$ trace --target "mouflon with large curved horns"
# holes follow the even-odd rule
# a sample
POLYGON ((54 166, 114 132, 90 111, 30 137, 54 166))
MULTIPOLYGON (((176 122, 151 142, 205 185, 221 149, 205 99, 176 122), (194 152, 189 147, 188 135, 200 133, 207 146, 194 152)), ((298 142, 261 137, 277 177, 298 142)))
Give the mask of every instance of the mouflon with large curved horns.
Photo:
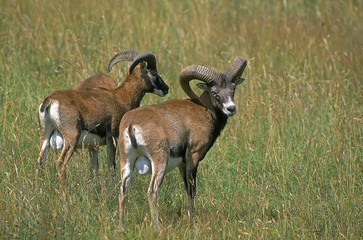
POLYGON ((241 76, 248 62, 243 58, 238 56, 229 65, 224 73, 218 73, 206 67, 197 65, 192 65, 187 67, 180 72, 179 77, 181 86, 184 91, 191 99, 195 100, 200 101, 199 97, 194 93, 190 86, 190 80, 200 80, 204 82, 208 85, 211 86, 219 84, 222 78, 221 75, 225 75, 228 81, 234 82, 241 76))
POLYGON ((191 99, 175 99, 159 104, 139 107, 126 113, 120 122, 119 148, 121 163, 121 182, 119 202, 120 226, 123 230, 126 192, 130 184, 132 173, 134 169, 140 174, 151 173, 151 179, 147 193, 152 221, 156 230, 161 229, 158 217, 157 194, 160 186, 166 173, 174 168, 178 167, 186 188, 189 200, 189 213, 192 217, 194 213, 194 200, 196 192, 196 179, 199 162, 204 158, 225 126, 228 118, 236 113, 236 108, 233 97, 237 86, 243 81, 240 77, 246 66, 246 60, 238 56, 227 68, 226 72, 218 73, 208 67, 197 65, 188 66, 180 72, 180 83, 183 89, 191 99), (199 98, 190 88, 189 83, 193 79, 203 81, 196 85, 204 90, 199 98))
POLYGON ((61 182, 63 181, 67 162, 71 157, 76 148, 89 147, 90 151, 92 166, 93 170, 97 171, 98 167, 98 146, 103 145, 107 145, 107 153, 108 165, 111 170, 115 169, 116 138, 118 137, 120 121, 124 114, 130 110, 139 107, 141 100, 146 93, 154 93, 160 96, 165 96, 168 92, 168 87, 156 71, 156 57, 151 53, 146 51, 140 52, 132 50, 128 50, 120 52, 113 57, 108 65, 109 71, 116 62, 125 61, 133 61, 132 70, 125 77, 122 83, 115 89, 108 89, 99 87, 85 90, 77 90, 71 89, 54 91, 47 96, 39 106, 40 140, 41 144, 38 162, 38 166, 41 167, 47 155, 50 146, 62 151, 57 161, 57 169, 61 182))

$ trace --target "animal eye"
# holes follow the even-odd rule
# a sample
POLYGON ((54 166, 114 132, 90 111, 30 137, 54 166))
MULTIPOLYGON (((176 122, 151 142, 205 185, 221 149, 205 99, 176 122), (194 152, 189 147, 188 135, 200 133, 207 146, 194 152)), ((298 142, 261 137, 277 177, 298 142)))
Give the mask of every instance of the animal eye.
POLYGON ((217 93, 213 91, 212 90, 212 94, 216 100, 220 100, 220 96, 217 94, 219 93, 217 93))

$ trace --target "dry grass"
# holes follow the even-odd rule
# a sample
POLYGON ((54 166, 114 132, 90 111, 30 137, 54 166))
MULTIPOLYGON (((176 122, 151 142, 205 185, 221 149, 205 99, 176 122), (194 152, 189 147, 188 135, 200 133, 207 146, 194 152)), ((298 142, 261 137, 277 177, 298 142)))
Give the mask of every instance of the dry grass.
MULTIPOLYGON (((362 20, 359 11, 363 7, 361 1, 250 1, 243 4, 239 1, 147 1, 15 1, 0 1, 0 73, 0 233, 0 237, 6 239, 52 238, 85 239, 149 239, 154 237, 169 239, 252 239, 256 238, 309 239, 357 239, 362 237, 362 64, 362 20), (101 155, 101 168, 95 179, 90 172, 87 152, 78 151, 68 164, 66 194, 60 193, 55 168, 56 153, 50 153, 43 179, 37 183, 35 175, 38 152, 38 136, 37 109, 40 102, 48 93, 56 89, 70 88, 83 79, 99 72, 105 72, 109 58, 116 52, 124 49, 149 50, 156 54, 160 73, 171 88, 168 96, 162 99, 148 94, 141 104, 150 104, 186 96, 178 85, 178 72, 189 64, 203 64, 221 72, 236 55, 248 58, 248 66, 244 75, 247 81, 238 88, 236 96, 238 111, 201 164, 198 173, 198 193, 196 203, 199 220, 191 226, 186 215, 187 202, 181 179, 176 171, 168 174, 163 184, 159 198, 160 216, 164 227, 161 234, 155 234, 150 226, 149 210, 146 201, 146 190, 149 178, 135 175, 126 207, 126 232, 118 232, 118 216, 119 172, 114 176, 108 175, 104 150, 101 155)), ((110 75, 121 78, 128 66, 120 64, 110 75)))

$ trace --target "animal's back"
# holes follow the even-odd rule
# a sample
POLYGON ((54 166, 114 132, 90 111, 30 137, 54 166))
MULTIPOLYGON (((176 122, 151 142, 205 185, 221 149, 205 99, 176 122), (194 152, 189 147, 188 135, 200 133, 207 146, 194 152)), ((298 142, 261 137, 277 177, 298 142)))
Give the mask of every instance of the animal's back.
POLYGON ((82 90, 96 88, 115 89, 118 85, 116 81, 111 77, 105 74, 99 74, 94 76, 93 76, 86 79, 77 84, 73 89, 74 90, 82 90))
POLYGON ((201 148, 209 143, 211 138, 209 129, 211 128, 213 120, 207 109, 189 99, 175 99, 160 104, 143 106, 127 112, 121 120, 120 129, 121 134, 131 126, 136 128, 146 145, 153 145, 167 140, 170 147, 170 154, 175 157, 179 157, 184 155, 187 147, 192 146, 197 148, 201 148))

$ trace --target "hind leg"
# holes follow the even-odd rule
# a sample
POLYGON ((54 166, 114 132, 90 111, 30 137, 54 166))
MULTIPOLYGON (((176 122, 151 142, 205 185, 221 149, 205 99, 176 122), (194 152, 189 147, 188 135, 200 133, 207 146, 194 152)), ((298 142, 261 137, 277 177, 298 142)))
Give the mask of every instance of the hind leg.
POLYGON ((120 155, 121 159, 120 163, 121 175, 121 183, 119 201, 119 222, 120 228, 123 232, 124 228, 124 218, 125 202, 128 188, 130 184, 133 169, 134 169, 135 162, 137 158, 137 154, 136 150, 132 149, 127 153, 123 150, 125 149, 123 143, 120 143, 120 155))
POLYGON ((124 165, 121 171, 122 178, 121 183, 119 201, 119 224, 122 231, 124 230, 124 222, 125 206, 125 202, 127 194, 127 191, 130 184, 131 178, 135 160, 131 161, 133 162, 129 162, 124 165))
POLYGON ((80 135, 80 131, 75 131, 67 130, 62 132, 64 139, 64 146, 62 152, 57 161, 57 171, 60 179, 60 183, 63 184, 65 176, 66 166, 69 160, 73 154, 76 148, 77 142, 80 135))
POLYGON ((152 155, 153 160, 157 159, 160 160, 159 164, 153 164, 151 181, 150 182, 147 194, 148 194, 148 200, 151 213, 152 222, 156 231, 160 231, 160 225, 158 212, 157 199, 157 194, 162 182, 166 172, 167 161, 167 157, 163 154, 152 155))
POLYGON ((53 129, 49 127, 48 126, 45 130, 43 129, 40 130, 40 151, 39 156, 37 161, 38 165, 38 169, 41 169, 47 156, 49 150, 50 144, 50 139, 52 132, 53 134, 53 129))
POLYGON ((157 194, 166 173, 166 169, 169 155, 169 145, 166 139, 161 141, 151 142, 148 143, 148 150, 154 149, 148 152, 146 148, 144 155, 148 157, 152 164, 152 175, 147 194, 148 194, 148 200, 151 213, 152 222, 156 231, 160 231, 160 225, 158 212, 157 199, 157 194))

